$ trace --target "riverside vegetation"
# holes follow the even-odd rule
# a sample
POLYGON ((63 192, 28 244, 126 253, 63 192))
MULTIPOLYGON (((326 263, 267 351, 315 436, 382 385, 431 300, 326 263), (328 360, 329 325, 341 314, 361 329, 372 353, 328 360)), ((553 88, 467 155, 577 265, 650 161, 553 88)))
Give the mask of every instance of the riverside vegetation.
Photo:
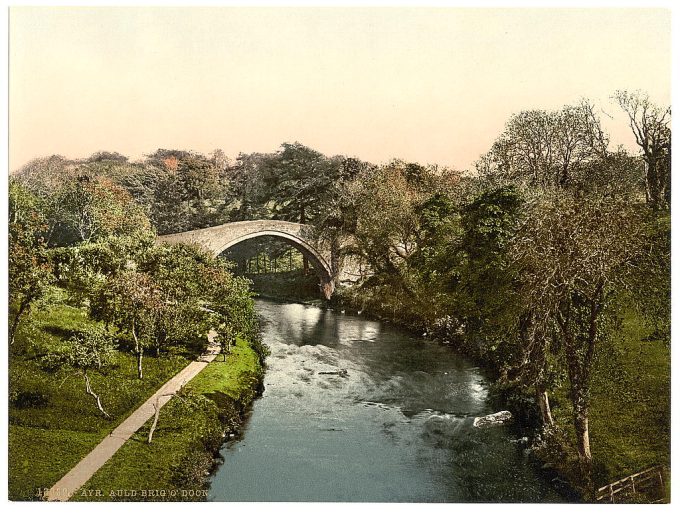
POLYGON ((228 362, 212 365, 163 410, 152 445, 144 444, 144 428, 91 480, 90 487, 132 488, 150 479, 169 488, 199 488, 221 432, 250 399, 260 371, 246 349, 263 356, 245 275, 273 292, 296 282, 297 296, 307 297, 313 272, 302 255, 273 239, 248 240, 225 253, 233 267, 188 246, 153 247, 153 235, 196 229, 238 220, 275 218, 311 224, 342 260, 352 260, 362 272, 355 284, 340 288, 331 302, 381 317, 434 337, 486 365, 496 379, 495 394, 516 414, 536 456, 589 499, 594 488, 653 465, 670 466, 670 110, 653 105, 643 93, 617 92, 613 98, 627 117, 641 152, 633 154, 611 144, 599 121, 596 107, 586 101, 555 111, 532 110, 515 114, 472 172, 394 161, 378 166, 345 156, 328 157, 298 143, 285 143, 277 153, 242 154, 232 161, 219 150, 207 156, 194 152, 162 149, 135 163, 114 152, 101 152, 81 161, 56 156, 34 160, 10 177, 10 496, 29 499, 33 488, 56 481, 129 412, 202 348, 208 328, 217 328, 222 342, 238 334, 242 339, 228 362), (200 443, 183 428, 202 428, 200 443))

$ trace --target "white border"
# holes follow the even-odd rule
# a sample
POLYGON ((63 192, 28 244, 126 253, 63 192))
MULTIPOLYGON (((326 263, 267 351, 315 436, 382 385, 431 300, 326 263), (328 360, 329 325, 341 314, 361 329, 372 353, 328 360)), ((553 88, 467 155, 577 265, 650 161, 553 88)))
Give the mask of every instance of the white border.
MULTIPOLYGON (((623 506, 531 504, 499 505, 493 504, 380 504, 260 503, 256 504, 238 503, 177 504, 167 503, 151 505, 147 503, 98 503, 94 507, 83 503, 53 504, 7 501, 7 455, 5 446, 1 464, 0 481, 4 507, 10 514, 29 513, 36 511, 70 515, 95 511, 101 514, 117 514, 123 511, 155 512, 159 510, 174 513, 194 510, 221 514, 242 515, 265 512, 280 515, 340 515, 383 512, 393 515, 412 515, 415 511, 450 515, 453 511, 500 512, 514 514, 562 515, 577 511, 624 514, 638 512, 641 507, 632 505, 623 506)), ((199 3, 204 6, 292 6, 405 7, 412 6, 505 8, 526 7, 551 8, 666 8, 672 11, 672 105, 678 97, 678 9, 675 2, 669 0, 648 2, 628 0, 553 1, 541 0, 510 2, 484 0, 472 1, 367 1, 348 0, 341 2, 297 1, 293 2, 256 0, 245 2, 204 0, 199 3)), ((4 1, 0 17, 0 24, 4 32, 0 48, 3 74, 8 73, 8 6, 57 6, 65 4, 57 2, 4 1)), ((2 84, 4 103, 2 129, 0 134, 3 177, 8 178, 8 108, 8 80, 5 74, 2 84)), ((66 2, 70 6, 149 6, 186 6, 188 2, 149 1, 145 2, 77 1, 66 2)), ((3 346, 1 367, 3 379, 0 395, 4 410, 1 429, 3 444, 7 444, 7 347, 3 346)), ((2 310, 6 313, 7 304, 7 229, 2 231, 0 265, 2 273, 0 282, 2 310)), ((672 506, 680 504, 680 480, 672 485, 672 503, 668 505, 646 506, 641 510, 649 513, 668 514, 672 506)), ((672 369, 672 429, 678 435, 678 403, 675 395, 679 392, 677 375, 672 369)), ((7 180, 1 183, 0 201, 3 214, 7 221, 7 180)), ((672 201, 672 225, 677 228, 680 189, 672 201)), ((674 262, 672 278, 673 292, 677 292, 680 285, 674 262)), ((678 322, 678 300, 673 296, 673 329, 678 322)), ((678 178, 678 151, 676 146, 673 162, 673 180, 678 178)), ((0 317, 0 335, 7 336, 7 317, 0 317)), ((675 237, 672 244, 673 257, 680 256, 680 244, 675 237)), ((672 446, 672 466, 678 463, 678 448, 672 446)), ((676 121, 672 126, 676 135, 680 126, 676 121)), ((673 331, 673 348, 677 340, 673 331)))

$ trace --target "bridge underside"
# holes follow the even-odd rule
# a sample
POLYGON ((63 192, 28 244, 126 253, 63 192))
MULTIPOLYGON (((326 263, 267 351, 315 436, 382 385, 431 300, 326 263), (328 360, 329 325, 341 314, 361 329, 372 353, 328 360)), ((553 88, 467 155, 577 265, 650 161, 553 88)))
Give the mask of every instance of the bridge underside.
POLYGON ((276 232, 268 231, 253 235, 249 235, 230 242, 217 254, 220 254, 239 244, 252 239, 268 236, 285 242, 297 250, 308 259, 313 268, 319 277, 320 283, 319 285, 321 292, 326 300, 330 299, 334 291, 335 286, 334 281, 331 275, 317 253, 311 251, 309 247, 302 242, 290 237, 276 232))

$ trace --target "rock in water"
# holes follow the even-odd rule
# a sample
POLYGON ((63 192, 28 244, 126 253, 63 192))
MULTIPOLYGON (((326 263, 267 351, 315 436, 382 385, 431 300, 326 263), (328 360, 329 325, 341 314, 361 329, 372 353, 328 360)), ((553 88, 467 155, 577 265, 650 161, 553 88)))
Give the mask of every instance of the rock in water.
POLYGON ((512 414, 508 411, 502 411, 481 417, 477 417, 474 419, 473 426, 478 428, 482 428, 492 426, 499 426, 512 419, 512 414))

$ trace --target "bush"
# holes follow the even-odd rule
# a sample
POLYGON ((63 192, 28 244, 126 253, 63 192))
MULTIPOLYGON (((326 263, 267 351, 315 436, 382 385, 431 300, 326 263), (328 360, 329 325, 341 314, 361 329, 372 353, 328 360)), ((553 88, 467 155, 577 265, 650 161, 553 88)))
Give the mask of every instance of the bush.
POLYGON ((49 394, 44 392, 32 391, 17 392, 10 392, 9 400, 12 406, 19 409, 28 408, 39 408, 47 406, 49 402, 49 394))

